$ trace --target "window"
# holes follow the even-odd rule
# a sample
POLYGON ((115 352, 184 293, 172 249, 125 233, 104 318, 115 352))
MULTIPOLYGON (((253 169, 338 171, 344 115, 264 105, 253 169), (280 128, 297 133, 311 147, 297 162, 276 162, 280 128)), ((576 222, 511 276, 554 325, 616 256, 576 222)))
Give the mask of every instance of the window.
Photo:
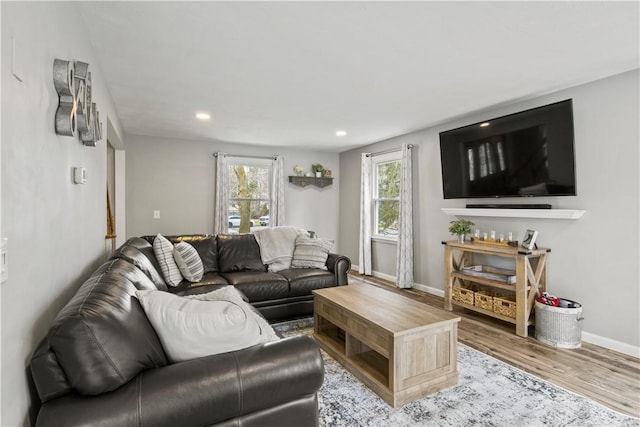
POLYGON ((378 237, 391 238, 396 239, 398 234, 399 203, 400 189, 401 159, 401 153, 389 153, 391 154, 377 156, 373 158, 372 162, 373 170, 372 177, 373 181, 372 190, 372 203, 374 210, 374 225, 373 236, 378 237))
POLYGON ((262 226, 268 226, 269 220, 270 192, 271 161, 262 159, 231 158, 229 162, 229 224, 229 233, 249 233, 262 226))

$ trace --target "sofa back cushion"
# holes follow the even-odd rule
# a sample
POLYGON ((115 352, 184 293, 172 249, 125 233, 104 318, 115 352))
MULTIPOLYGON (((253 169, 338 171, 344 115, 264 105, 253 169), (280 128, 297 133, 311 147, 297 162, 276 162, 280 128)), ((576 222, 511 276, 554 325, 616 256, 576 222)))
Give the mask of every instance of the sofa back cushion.
POLYGON ((255 238, 252 234, 239 234, 235 235, 227 234, 221 234, 217 236, 218 244, 218 264, 220 273, 225 273, 247 271, 257 271, 266 272, 266 266, 262 263, 259 246, 255 238))
POLYGON ((111 254, 110 259, 122 259, 134 265, 148 277, 153 283, 158 290, 167 290, 167 286, 160 272, 161 271, 153 250, 152 245, 147 241, 137 237, 133 237, 125 242, 122 246, 117 249, 111 254))
POLYGON ((48 341, 71 386, 81 394, 90 395, 98 394, 113 390, 128 382, 143 370, 167 365, 167 360, 157 336, 135 296, 136 286, 127 277, 128 271, 124 260, 111 260, 101 266, 79 289, 57 316, 48 334, 48 341))

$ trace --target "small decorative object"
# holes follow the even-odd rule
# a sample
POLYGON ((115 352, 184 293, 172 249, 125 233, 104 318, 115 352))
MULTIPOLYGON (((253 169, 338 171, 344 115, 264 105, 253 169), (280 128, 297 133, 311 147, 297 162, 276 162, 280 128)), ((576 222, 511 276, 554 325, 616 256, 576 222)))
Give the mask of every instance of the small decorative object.
POLYGON ((475 229, 474 234, 474 239, 476 240, 480 240, 480 229, 475 229))
POLYGON ((508 242, 512 242, 513 240, 513 234, 512 232, 508 232, 508 242))
POLYGON ((535 242, 536 240, 538 235, 538 231, 534 230, 531 230, 527 229, 525 235, 523 239, 522 246, 523 247, 530 250, 538 247, 536 245, 535 242))
POLYGON ((501 243, 505 242, 505 235, 502 233, 499 234, 499 240, 497 240, 501 243))
POLYGON ((331 178, 332 176, 332 171, 327 169, 326 169, 322 172, 322 176, 326 178, 331 178))
POLYGON ((55 117, 55 130, 57 134, 74 137, 79 134, 80 139, 84 145, 95 147, 97 142, 102 138, 102 127, 96 105, 92 100, 92 87, 91 74, 88 70, 89 64, 79 61, 72 62, 55 58, 53 66, 53 77, 54 85, 59 97, 59 102, 55 117))
POLYGON ((542 295, 538 296, 536 300, 540 303, 543 304, 551 306, 558 307, 560 304, 560 300, 556 296, 548 294, 547 292, 543 292, 542 295))
POLYGON ((297 176, 302 176, 303 174, 303 167, 298 165, 296 165, 293 169, 297 176))
POLYGON ((495 230, 491 230, 490 235, 490 239, 493 241, 497 240, 496 239, 496 232, 495 230))
POLYGON ((316 177, 322 177, 322 172, 324 171, 324 167, 320 164, 312 164, 312 170, 315 174, 316 177))
POLYGON ((459 243, 464 243, 465 235, 471 232, 471 227, 475 224, 468 220, 457 220, 450 222, 449 231, 452 235, 457 235, 459 243))
POLYGON ((313 177, 314 175, 314 173, 312 172, 308 172, 304 175, 307 177, 313 177))

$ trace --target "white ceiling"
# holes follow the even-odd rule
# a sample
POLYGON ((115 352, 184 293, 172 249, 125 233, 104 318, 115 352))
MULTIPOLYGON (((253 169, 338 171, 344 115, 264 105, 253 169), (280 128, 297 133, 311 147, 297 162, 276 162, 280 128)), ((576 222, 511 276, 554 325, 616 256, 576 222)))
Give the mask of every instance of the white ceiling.
POLYGON ((125 132, 131 134, 297 147, 338 152, 431 126, 458 116, 533 97, 619 73, 639 68, 639 2, 196 2, 87 2, 78 3, 125 132), (193 116, 200 111, 211 113, 211 121, 201 122, 193 116), (334 135, 339 128, 349 132, 344 138, 334 135))

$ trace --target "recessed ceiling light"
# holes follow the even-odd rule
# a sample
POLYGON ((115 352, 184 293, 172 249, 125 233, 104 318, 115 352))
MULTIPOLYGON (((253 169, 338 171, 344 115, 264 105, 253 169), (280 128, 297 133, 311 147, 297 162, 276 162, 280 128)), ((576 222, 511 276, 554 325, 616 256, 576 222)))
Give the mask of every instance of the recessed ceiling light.
POLYGON ((197 119, 202 120, 208 120, 210 119, 210 115, 207 113, 197 113, 196 116, 197 119))
POLYGON ((486 127, 490 125, 490 123, 488 122, 484 122, 480 124, 480 127, 486 127))
POLYGON ((347 134, 347 132, 343 130, 339 130, 337 131, 336 132, 336 136, 346 136, 347 134))

